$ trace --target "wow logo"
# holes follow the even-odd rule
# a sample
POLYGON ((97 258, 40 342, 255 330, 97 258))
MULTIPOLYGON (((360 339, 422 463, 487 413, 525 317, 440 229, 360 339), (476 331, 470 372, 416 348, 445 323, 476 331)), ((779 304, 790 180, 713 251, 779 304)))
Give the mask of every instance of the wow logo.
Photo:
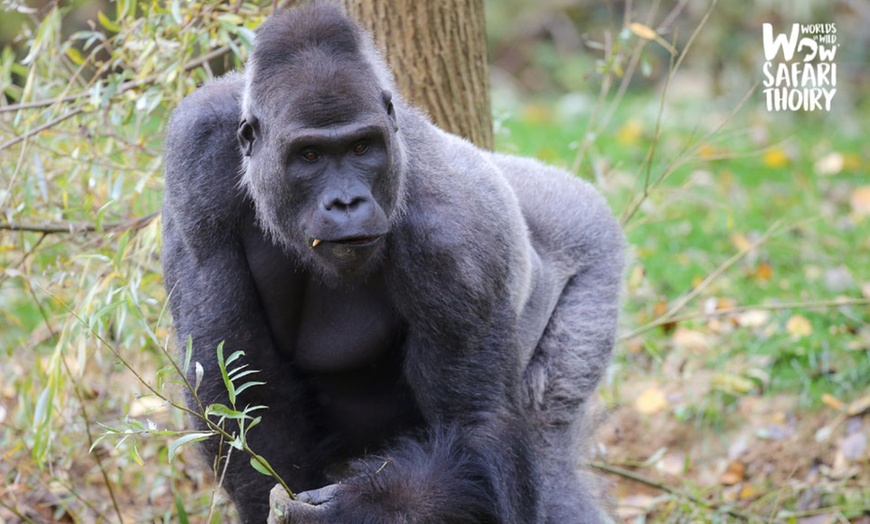
POLYGON ((835 23, 801 25, 794 23, 789 34, 781 33, 774 37, 772 24, 764 23, 762 29, 765 60, 763 68, 764 77, 763 86, 768 111, 802 111, 830 110, 832 100, 836 92, 837 76, 837 65, 834 61, 838 48, 835 23))

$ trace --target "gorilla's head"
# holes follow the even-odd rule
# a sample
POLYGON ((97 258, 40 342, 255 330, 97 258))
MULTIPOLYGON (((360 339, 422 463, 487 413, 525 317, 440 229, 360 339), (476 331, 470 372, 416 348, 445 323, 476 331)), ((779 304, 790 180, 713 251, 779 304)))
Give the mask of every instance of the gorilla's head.
POLYGON ((378 266, 391 225, 403 210, 403 156, 391 91, 394 87, 390 74, 367 35, 346 19, 337 8, 328 5, 311 7, 303 18, 295 11, 284 11, 270 17, 257 33, 255 48, 246 68, 241 120, 238 131, 239 142, 245 156, 243 181, 255 204, 259 220, 275 241, 297 256, 306 269, 333 283, 359 280, 378 266))

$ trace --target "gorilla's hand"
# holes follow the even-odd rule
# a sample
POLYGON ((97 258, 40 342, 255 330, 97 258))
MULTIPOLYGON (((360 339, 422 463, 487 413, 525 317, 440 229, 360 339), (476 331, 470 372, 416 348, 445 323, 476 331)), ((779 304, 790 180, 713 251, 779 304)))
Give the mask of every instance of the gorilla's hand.
POLYGON ((329 522, 329 517, 332 512, 332 503, 340 486, 336 484, 329 485, 322 488, 297 494, 297 500, 292 500, 282 486, 278 484, 270 492, 270 512, 267 524, 315 524, 329 522))

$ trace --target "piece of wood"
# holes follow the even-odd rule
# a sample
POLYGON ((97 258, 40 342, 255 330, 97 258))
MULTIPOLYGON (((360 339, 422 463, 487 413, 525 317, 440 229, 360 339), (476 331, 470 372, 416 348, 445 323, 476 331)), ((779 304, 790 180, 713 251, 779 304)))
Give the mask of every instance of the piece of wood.
POLYGON ((481 148, 492 149, 493 141, 485 26, 484 0, 341 0, 345 11, 371 33, 377 45, 384 53, 396 77, 397 84, 404 97, 427 112, 435 123, 444 130, 463 136, 481 148))

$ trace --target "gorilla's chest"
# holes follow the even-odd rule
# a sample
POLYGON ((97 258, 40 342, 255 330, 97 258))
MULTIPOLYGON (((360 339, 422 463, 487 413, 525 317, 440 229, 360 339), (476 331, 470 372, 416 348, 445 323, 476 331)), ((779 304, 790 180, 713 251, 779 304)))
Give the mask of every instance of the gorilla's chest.
POLYGON ((392 360, 386 365, 393 368, 403 337, 402 324, 390 301, 383 281, 376 276, 366 283, 350 288, 335 289, 326 287, 303 271, 294 270, 294 262, 277 248, 265 242, 250 243, 246 247, 248 261, 274 342, 279 351, 290 357, 300 371, 317 374, 330 374, 346 372, 361 372, 383 366, 386 360, 392 360))
POLYGON ((347 371, 377 366, 385 357, 396 354, 395 350, 401 342, 400 323, 382 287, 367 285, 348 290, 338 290, 325 288, 309 279, 304 285, 304 306, 300 312, 295 331, 294 359, 297 366, 304 371, 327 373, 347 371))

